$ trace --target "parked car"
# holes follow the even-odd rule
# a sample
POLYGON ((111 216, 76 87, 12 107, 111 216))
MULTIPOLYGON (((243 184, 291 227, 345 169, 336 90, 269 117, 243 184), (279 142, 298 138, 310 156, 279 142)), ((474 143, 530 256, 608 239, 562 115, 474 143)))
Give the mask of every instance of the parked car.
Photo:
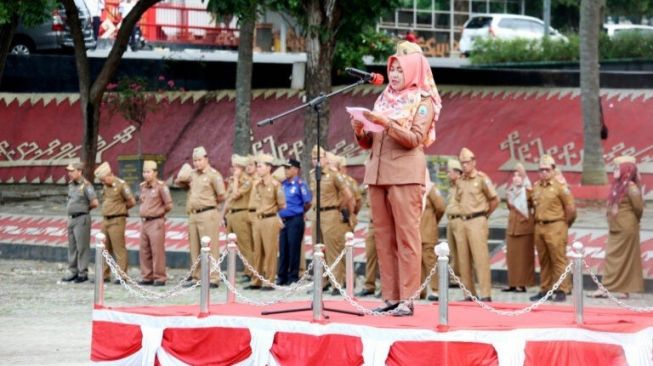
MULTIPOLYGON (((10 49, 10 54, 27 55, 40 51, 48 51, 65 49, 74 47, 74 43, 67 24, 65 10, 62 4, 58 4, 52 13, 52 17, 43 23, 33 27, 26 27, 20 22, 14 35, 10 49)), ((83 0, 74 0, 79 10, 79 15, 84 37, 86 48, 94 48, 96 44, 93 34, 91 15, 83 0)))
POLYGON ((628 33, 636 33, 640 34, 653 36, 653 26, 642 25, 626 24, 604 24, 603 26, 607 34, 610 38, 628 33))
MULTIPOLYGON (((473 51, 475 40, 481 38, 492 38, 509 40, 518 38, 533 39, 540 39, 544 37, 544 22, 537 18, 527 16, 508 14, 484 14, 473 16, 465 23, 462 34, 459 46, 460 51, 467 56, 473 51)), ((567 40, 567 38, 556 30, 550 27, 548 36, 552 39, 563 40, 567 40)))

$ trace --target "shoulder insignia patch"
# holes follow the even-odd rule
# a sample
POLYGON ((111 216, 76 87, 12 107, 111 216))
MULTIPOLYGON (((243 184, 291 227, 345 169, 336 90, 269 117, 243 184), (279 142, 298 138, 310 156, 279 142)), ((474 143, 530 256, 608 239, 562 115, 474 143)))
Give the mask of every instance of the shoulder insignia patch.
POLYGON ((426 106, 422 105, 420 105, 418 109, 418 115, 421 116, 426 116, 428 112, 428 110, 426 106))

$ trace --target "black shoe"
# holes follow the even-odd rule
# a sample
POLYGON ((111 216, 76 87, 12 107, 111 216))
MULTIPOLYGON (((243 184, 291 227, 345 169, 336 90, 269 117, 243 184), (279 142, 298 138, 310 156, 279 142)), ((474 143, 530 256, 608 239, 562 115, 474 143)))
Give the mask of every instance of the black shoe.
POLYGON ((261 291, 273 291, 274 289, 273 287, 267 286, 263 286, 262 288, 261 286, 261 291))
POLYGON ((439 297, 438 295, 430 294, 429 296, 428 294, 427 300, 430 301, 439 301, 439 297))
POLYGON ((460 288, 460 285, 459 284, 454 282, 450 282, 449 284, 449 288, 460 288))
POLYGON ((375 291, 373 290, 363 289, 354 295, 357 297, 364 297, 372 295, 374 295, 375 291))
POLYGON ((330 293, 330 295, 335 296, 336 296, 340 295, 340 291, 338 289, 334 288, 330 293))
POLYGON ((166 284, 166 282, 164 281, 155 280, 152 284, 152 286, 158 287, 161 286, 165 286, 166 284))
POLYGON ((393 310, 399 306, 399 302, 393 304, 386 300, 385 302, 384 300, 385 305, 380 307, 375 308, 371 311, 380 312, 384 312, 388 311, 393 310))
POLYGON ((74 281, 78 278, 78 274, 76 273, 71 273, 61 279, 61 281, 66 282, 70 282, 74 281))
POLYGON ((539 292, 533 296, 529 297, 529 300, 532 301, 537 301, 546 296, 546 293, 544 292, 539 292))
POLYGON ((139 283, 138 284, 143 286, 147 286, 155 284, 153 280, 141 280, 137 282, 139 283))
POLYGON ((198 282, 191 278, 192 279, 186 279, 182 285, 182 287, 187 288, 192 287, 198 282))
POLYGON ((249 285, 245 287, 244 288, 244 289, 249 290, 254 290, 261 289, 261 286, 259 285, 249 285))
POLYGON ((209 287, 212 288, 219 288, 219 283, 210 283, 209 287))
POLYGON ((119 279, 115 279, 113 282, 113 284, 120 285, 121 283, 121 281, 119 279))
POLYGON ((484 302, 492 302, 492 301, 491 297, 483 297, 479 299, 479 301, 484 302))
POLYGON ((412 303, 401 302, 397 305, 395 313, 392 315, 397 317, 408 316, 412 316, 414 313, 414 308, 412 304, 412 303))
POLYGON ((467 302, 473 302, 473 298, 469 296, 467 296, 462 300, 460 301, 467 302))
POLYGON ((512 287, 509 287, 501 289, 502 292, 517 292, 517 289, 518 288, 510 286, 512 287))
POLYGON ((556 291, 554 294, 552 301, 557 302, 565 302, 566 300, 566 296, 565 292, 561 291, 556 291))
POLYGON ((76 283, 81 283, 89 280, 87 275, 80 275, 75 278, 73 282, 76 283))

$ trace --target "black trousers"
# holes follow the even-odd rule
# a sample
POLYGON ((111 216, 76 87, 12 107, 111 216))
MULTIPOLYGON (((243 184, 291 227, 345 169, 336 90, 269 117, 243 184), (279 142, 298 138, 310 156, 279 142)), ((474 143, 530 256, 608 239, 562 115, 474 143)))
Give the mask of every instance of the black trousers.
POLYGON ((303 244, 304 230, 305 229, 304 214, 283 218, 284 224, 284 228, 280 231, 279 246, 279 256, 277 278, 278 285, 286 285, 298 281, 298 277, 301 245, 303 244))

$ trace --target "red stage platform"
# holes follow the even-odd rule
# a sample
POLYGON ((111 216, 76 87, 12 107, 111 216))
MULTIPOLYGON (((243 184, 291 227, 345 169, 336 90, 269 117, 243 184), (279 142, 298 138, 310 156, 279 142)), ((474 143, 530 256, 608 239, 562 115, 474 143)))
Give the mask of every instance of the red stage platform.
MULTIPOLYGON (((122 308, 98 307, 93 313, 92 361, 97 364, 126 365, 362 365, 509 365, 638 366, 653 365, 653 316, 605 308, 585 308, 585 325, 575 326, 573 309, 569 306, 544 305, 530 313, 517 317, 505 317, 488 312, 472 303, 451 303, 449 309, 449 327, 438 327, 438 304, 417 304, 414 317, 362 317, 326 312, 331 318, 323 323, 312 322, 312 312, 260 316, 261 307, 242 304, 212 305, 208 316, 199 316, 199 306, 138 307, 122 308)), ((265 311, 307 306, 308 301, 283 303, 265 307, 265 311)), ((350 306, 342 301, 326 301, 325 306, 350 310, 350 306)), ((522 304, 494 304, 496 308, 504 310, 515 310, 526 306, 522 304)), ((378 306, 378 302, 365 302, 369 308, 378 306)))

